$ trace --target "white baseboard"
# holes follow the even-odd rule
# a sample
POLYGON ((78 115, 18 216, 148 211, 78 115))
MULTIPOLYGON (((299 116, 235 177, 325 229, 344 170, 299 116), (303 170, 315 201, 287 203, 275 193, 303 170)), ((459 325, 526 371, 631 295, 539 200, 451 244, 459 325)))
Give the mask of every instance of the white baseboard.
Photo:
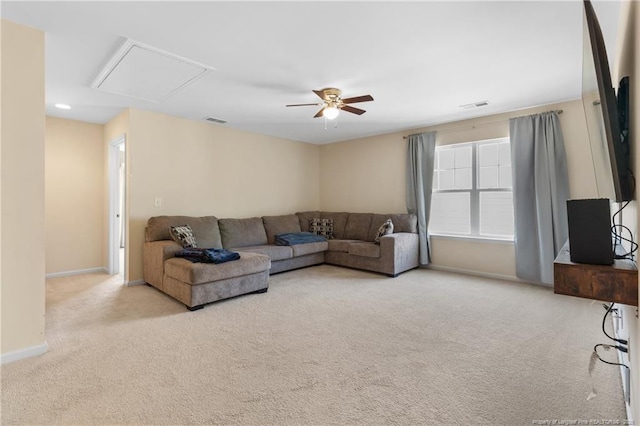
POLYGON ((484 272, 444 266, 430 264, 424 267, 425 269, 429 269, 446 272, 456 273, 468 275, 476 276, 484 278, 497 279, 517 282, 524 283, 529 283, 514 276, 505 275, 501 274, 497 274, 484 272))
POLYGON ((0 364, 4 364, 27 358, 43 354, 48 351, 48 345, 45 341, 43 344, 29 347, 14 351, 6 353, 0 355, 0 364))
POLYGON ((128 286, 132 286, 145 284, 145 282, 143 279, 140 279, 136 280, 129 281, 125 284, 128 286))
POLYGON ((45 279, 61 277, 77 275, 94 273, 99 272, 108 273, 105 267, 97 267, 91 268, 78 270, 66 271, 46 274, 45 279))

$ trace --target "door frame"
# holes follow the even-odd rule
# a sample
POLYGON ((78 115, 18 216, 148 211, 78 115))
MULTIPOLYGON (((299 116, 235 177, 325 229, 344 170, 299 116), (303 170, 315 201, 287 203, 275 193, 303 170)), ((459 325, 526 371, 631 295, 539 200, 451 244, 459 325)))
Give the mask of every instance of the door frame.
MULTIPOLYGON (((125 149, 125 158, 124 162, 126 171, 126 136, 124 134, 109 142, 108 178, 109 190, 108 215, 108 261, 107 272, 112 275, 120 273, 119 266, 120 236, 120 232, 118 224, 118 212, 120 209, 120 182, 119 159, 120 145, 124 145, 125 149)), ((127 198, 127 173, 125 173, 124 192, 125 205, 127 198)), ((122 220, 125 227, 125 236, 127 232, 126 223, 126 205, 123 211, 124 216, 122 220)), ((125 269, 126 272, 127 242, 125 237, 125 269)))

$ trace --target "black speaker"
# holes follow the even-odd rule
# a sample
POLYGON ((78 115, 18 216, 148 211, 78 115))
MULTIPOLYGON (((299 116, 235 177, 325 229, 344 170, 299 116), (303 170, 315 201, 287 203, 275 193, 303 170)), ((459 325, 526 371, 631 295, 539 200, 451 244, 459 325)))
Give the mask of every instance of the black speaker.
POLYGON ((614 263, 614 259, 611 228, 610 203, 608 199, 581 199, 579 200, 567 200, 570 257, 572 262, 577 263, 609 265, 614 263))

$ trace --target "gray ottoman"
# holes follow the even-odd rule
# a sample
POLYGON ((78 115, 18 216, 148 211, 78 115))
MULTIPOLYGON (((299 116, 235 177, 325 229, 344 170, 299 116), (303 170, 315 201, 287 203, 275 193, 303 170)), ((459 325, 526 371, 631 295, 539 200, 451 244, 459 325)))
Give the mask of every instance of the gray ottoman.
POLYGON ((196 310, 202 308, 205 304, 249 293, 262 293, 267 291, 268 287, 269 272, 271 265, 270 258, 263 254, 244 252, 239 252, 241 259, 220 264, 194 263, 182 258, 171 258, 166 260, 164 266, 164 276, 162 282, 162 291, 185 304, 189 310, 196 310))

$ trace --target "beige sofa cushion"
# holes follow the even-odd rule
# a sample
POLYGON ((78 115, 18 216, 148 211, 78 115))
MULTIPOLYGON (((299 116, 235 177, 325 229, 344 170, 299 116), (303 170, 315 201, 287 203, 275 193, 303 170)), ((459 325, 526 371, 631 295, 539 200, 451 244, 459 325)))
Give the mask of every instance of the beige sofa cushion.
POLYGON ((388 219, 392 220, 394 227, 393 233, 405 232, 408 233, 417 233, 417 216, 410 214, 373 214, 370 228, 366 241, 374 241, 377 233, 381 225, 388 219))
POLYGON ((256 253, 268 255, 272 261, 276 261, 280 260, 289 259, 293 257, 293 249, 289 246, 263 245, 257 246, 250 246, 234 248, 231 249, 232 251, 256 253))
POLYGON ((193 231, 196 239, 197 246, 203 248, 222 248, 222 242, 220 232, 218 225, 218 219, 214 216, 197 217, 183 216, 157 216, 149 218, 146 230, 145 241, 150 242, 164 240, 171 240, 170 229, 171 226, 189 225, 193 231))
POLYGON ((194 263, 182 258, 172 258, 165 261, 165 274, 179 281, 193 285, 211 282, 258 273, 270 269, 271 262, 268 256, 262 254, 242 252, 239 260, 232 261, 220 264, 200 263, 194 263))
POLYGON ((394 233, 402 232, 409 233, 417 233, 417 217, 412 214, 392 214, 390 216, 393 222, 394 226, 394 233))
POLYGON ((355 243, 362 242, 361 240, 345 239, 333 239, 328 241, 328 251, 342 252, 347 253, 349 252, 349 247, 351 243, 355 243))
POLYGON ((350 213, 348 219, 345 230, 344 239, 353 239, 367 241, 373 241, 373 239, 369 239, 369 232, 371 225, 372 217, 372 213, 350 213))
POLYGON ((321 212, 320 217, 324 219, 328 219, 329 218, 333 219, 333 237, 339 239, 347 238, 345 236, 345 232, 347 221, 349 217, 349 213, 345 212, 321 212))
POLYGON ((385 223, 387 219, 391 219, 394 224, 394 231, 395 229, 395 221, 394 223, 391 214, 385 215, 387 214, 372 214, 372 218, 371 223, 366 241, 374 241, 380 227, 385 223))
POLYGON ((302 256, 315 253, 326 251, 328 247, 328 243, 325 241, 321 242, 317 242, 301 244, 294 245, 290 246, 293 250, 294 257, 302 256))
POLYGON ((360 242, 358 243, 353 243, 349 245, 349 254, 366 257, 373 258, 379 258, 381 253, 380 246, 374 243, 370 242, 360 242))
POLYGON ((222 244, 224 248, 252 246, 263 245, 267 245, 267 237, 262 218, 254 217, 255 218, 239 219, 226 218, 218 220, 222 240, 222 244))
POLYGON ((263 222, 267 237, 267 244, 275 244, 275 236, 279 234, 290 233, 296 233, 301 232, 301 228, 299 218, 296 214, 291 215, 269 216, 262 217, 263 222))
POLYGON ((309 211, 305 212, 299 212, 295 214, 299 219, 300 228, 302 232, 310 232, 310 220, 313 218, 320 218, 321 216, 320 211, 309 211))

